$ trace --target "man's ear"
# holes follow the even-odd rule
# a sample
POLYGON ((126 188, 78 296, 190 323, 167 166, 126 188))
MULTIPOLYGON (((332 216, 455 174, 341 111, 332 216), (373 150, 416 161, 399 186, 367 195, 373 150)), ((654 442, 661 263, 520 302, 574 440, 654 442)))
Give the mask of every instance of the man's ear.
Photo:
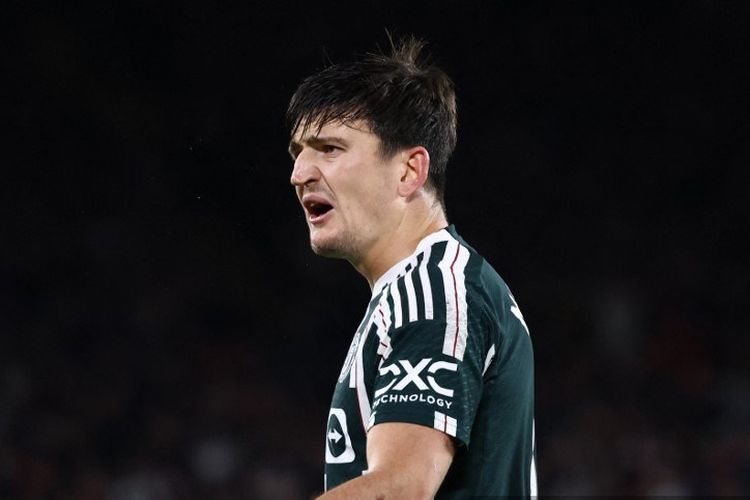
POLYGON ((430 164, 430 159, 428 151, 423 146, 415 146, 402 152, 403 164, 399 181, 398 190, 399 195, 406 197, 410 197, 426 183, 428 177, 430 164))

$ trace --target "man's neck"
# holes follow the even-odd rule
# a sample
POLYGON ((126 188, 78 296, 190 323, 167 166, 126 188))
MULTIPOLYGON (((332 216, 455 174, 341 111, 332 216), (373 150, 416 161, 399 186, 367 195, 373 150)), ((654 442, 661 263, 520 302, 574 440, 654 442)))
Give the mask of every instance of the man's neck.
POLYGON ((367 258, 357 263, 351 262, 355 269, 366 278, 371 289, 380 277, 396 264, 410 255, 415 251, 420 241, 429 235, 446 227, 448 222, 441 205, 436 205, 423 217, 416 219, 404 217, 398 225, 388 234, 383 236, 371 250, 367 258))

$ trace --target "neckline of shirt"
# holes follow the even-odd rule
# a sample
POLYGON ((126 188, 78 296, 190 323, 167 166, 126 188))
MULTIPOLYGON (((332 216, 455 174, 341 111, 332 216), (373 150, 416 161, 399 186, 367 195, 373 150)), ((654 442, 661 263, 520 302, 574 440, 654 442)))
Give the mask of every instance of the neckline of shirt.
POLYGON ((430 234, 423 238, 418 244, 415 250, 408 256, 395 264, 384 273, 375 283, 372 289, 371 299, 379 294, 385 286, 396 280, 407 265, 413 260, 415 256, 422 252, 427 248, 438 242, 446 241, 453 238, 452 231, 454 225, 450 225, 430 234))

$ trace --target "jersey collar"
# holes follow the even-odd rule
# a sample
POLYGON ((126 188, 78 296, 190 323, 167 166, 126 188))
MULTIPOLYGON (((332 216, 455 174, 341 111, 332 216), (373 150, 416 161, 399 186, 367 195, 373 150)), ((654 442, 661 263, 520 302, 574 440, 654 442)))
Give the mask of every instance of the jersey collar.
POLYGON ((455 229, 453 225, 449 226, 428 235, 419 242, 414 252, 410 255, 397 263, 385 272, 375 283, 372 289, 372 297, 379 295, 383 288, 403 275, 409 263, 416 264, 416 257, 426 249, 436 243, 453 239, 455 234, 455 229))

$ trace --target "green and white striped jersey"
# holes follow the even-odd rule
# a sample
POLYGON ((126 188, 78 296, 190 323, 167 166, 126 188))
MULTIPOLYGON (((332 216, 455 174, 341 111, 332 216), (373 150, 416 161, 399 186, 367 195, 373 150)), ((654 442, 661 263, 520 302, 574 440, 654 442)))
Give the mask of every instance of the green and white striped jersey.
POLYGON ((424 238, 413 254, 392 267, 375 283, 366 314, 355 334, 335 389, 326 430, 325 488, 329 489, 367 472, 366 433, 372 426, 385 422, 407 422, 433 427, 453 437, 457 447, 454 461, 436 497, 440 499, 466 498, 474 496, 535 496, 533 361, 532 345, 524 319, 508 287, 490 265, 449 226, 424 238))

